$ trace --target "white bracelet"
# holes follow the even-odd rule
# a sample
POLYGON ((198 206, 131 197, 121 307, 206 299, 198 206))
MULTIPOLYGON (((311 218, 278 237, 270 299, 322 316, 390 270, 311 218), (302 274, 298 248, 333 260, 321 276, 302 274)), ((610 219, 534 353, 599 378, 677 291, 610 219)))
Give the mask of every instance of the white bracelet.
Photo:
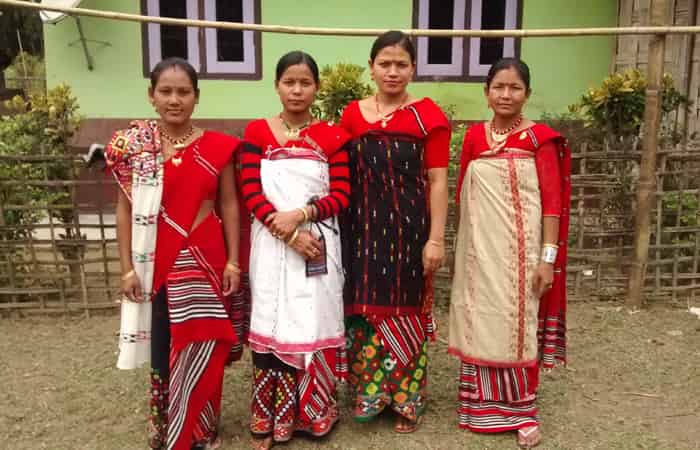
POLYGON ((542 249, 541 260, 546 263, 550 264, 554 264, 556 260, 557 255, 558 251, 558 246, 551 244, 544 244, 542 249))

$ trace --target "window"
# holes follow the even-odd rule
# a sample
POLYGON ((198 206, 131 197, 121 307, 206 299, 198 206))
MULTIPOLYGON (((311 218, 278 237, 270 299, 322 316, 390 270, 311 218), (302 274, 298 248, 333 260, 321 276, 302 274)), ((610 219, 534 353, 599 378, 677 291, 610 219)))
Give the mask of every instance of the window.
MULTIPOLYGON (((514 38, 467 38, 417 37, 417 63, 416 80, 467 80, 472 81, 483 80, 492 64, 502 57, 515 56, 519 54, 519 41, 514 38)), ((414 0, 414 28, 427 29, 515 29, 520 28, 521 5, 523 0, 414 0)))
MULTIPOLYGON (((184 27, 153 24, 145 24, 144 29, 144 71, 146 75, 162 59, 173 56, 178 56, 188 60, 199 73, 201 78, 261 79, 260 63, 261 57, 259 32, 210 28, 184 27)), ((155 16, 249 23, 260 23, 260 0, 142 0, 142 9, 144 14, 155 16)))

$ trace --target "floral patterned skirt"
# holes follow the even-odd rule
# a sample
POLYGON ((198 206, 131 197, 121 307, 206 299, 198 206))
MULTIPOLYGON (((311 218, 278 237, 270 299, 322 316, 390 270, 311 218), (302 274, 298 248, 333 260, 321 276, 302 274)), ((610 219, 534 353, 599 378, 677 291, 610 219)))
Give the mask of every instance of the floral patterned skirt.
POLYGON ((380 413, 388 406, 400 415, 414 423, 424 413, 426 401, 427 371, 428 358, 427 353, 427 342, 424 341, 419 352, 407 364, 402 366, 395 357, 385 347, 373 326, 362 316, 352 316, 346 319, 346 327, 348 339, 349 380, 355 392, 354 419, 361 422, 369 421, 380 413))

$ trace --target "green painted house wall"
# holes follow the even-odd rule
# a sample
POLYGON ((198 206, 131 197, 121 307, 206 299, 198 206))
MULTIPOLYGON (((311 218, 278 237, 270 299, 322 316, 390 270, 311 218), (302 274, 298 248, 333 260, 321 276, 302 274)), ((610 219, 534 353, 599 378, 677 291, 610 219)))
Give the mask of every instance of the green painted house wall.
MULTIPOLYGON (((142 36, 140 23, 83 17, 82 22, 87 39, 109 41, 110 46, 88 43, 94 62, 94 70, 89 72, 80 43, 75 42, 79 35, 75 23, 70 17, 56 25, 45 25, 45 40, 48 86, 67 81, 72 86, 79 100, 82 113, 88 118, 150 117, 154 114, 146 98, 147 81, 143 74, 142 36)), ((217 119, 244 119, 270 115, 280 110, 273 87, 274 67, 279 56, 290 50, 302 49, 312 54, 321 65, 343 61, 366 65, 372 38, 307 36, 264 33, 262 37, 262 80, 251 81, 225 80, 201 80, 202 96, 195 117, 217 119)), ((533 93, 528 110, 530 117, 538 117, 543 112, 562 112, 590 86, 597 83, 608 73, 614 50, 614 39, 607 37, 582 37, 578 38, 525 38, 521 44, 521 56, 531 67, 533 78, 533 93)), ((324 0, 261 0, 262 23, 303 26, 389 28, 412 28, 412 0, 324 0)), ((617 19, 617 0, 589 0, 582 2, 567 0, 523 0, 522 28, 586 27, 615 26, 617 19)), ((431 97, 440 103, 455 105, 457 119, 479 119, 487 116, 481 83, 453 82, 414 82, 409 89, 414 95, 431 97)), ((140 0, 84 0, 81 7, 140 14, 140 0)))

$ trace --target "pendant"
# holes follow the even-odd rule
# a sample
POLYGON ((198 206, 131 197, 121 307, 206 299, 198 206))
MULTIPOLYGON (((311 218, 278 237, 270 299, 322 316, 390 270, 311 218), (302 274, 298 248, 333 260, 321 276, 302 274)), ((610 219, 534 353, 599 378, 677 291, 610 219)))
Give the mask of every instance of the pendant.
POLYGON ((503 135, 500 135, 492 131, 491 133, 491 137, 494 142, 499 143, 505 141, 508 136, 507 134, 503 135))
POLYGON ((294 139, 295 140, 299 138, 300 133, 300 129, 290 129, 285 131, 285 135, 290 139, 294 139))
POLYGON ((178 150, 182 149, 186 147, 184 143, 175 143, 174 145, 173 143, 173 148, 177 150, 178 150))
POLYGON ((177 167, 178 166, 182 163, 182 158, 180 157, 173 156, 172 159, 173 165, 177 167))
POLYGON ((385 120, 381 120, 381 126, 382 128, 386 128, 387 124, 387 121, 385 120))

